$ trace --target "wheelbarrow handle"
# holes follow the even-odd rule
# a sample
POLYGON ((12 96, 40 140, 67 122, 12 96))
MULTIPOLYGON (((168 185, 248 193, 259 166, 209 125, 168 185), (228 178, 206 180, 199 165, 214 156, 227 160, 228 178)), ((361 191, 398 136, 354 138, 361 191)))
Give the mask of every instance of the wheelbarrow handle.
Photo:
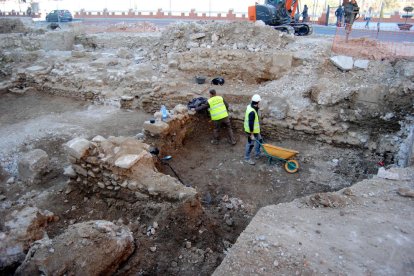
POLYGON ((253 140, 261 146, 263 146, 263 142, 262 144, 258 139, 253 140))

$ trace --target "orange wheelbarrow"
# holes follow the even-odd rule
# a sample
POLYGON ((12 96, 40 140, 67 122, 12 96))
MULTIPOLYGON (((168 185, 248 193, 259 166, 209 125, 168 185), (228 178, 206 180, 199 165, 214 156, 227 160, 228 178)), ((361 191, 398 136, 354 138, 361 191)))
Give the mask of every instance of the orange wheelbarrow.
POLYGON ((279 160, 283 162, 284 162, 284 169, 289 173, 293 173, 297 172, 299 168, 299 162, 293 159, 299 152, 294 150, 284 148, 276 146, 269 144, 263 144, 256 140, 256 141, 260 146, 261 147, 263 152, 268 159, 270 165, 271 164, 273 160, 279 160))

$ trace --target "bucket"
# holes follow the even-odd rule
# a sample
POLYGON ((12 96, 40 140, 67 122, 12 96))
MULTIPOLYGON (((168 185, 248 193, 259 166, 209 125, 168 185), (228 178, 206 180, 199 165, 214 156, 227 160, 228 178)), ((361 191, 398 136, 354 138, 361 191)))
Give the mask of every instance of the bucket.
POLYGON ((199 84, 204 84, 206 80, 206 78, 201 76, 196 76, 195 79, 196 83, 199 84))

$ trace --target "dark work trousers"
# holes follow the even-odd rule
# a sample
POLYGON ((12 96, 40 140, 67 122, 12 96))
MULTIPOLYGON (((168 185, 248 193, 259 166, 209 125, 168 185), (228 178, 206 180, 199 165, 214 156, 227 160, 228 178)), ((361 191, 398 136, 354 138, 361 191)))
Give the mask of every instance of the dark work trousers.
MULTIPOLYGON (((260 156, 260 145, 250 138, 250 134, 249 133, 245 133, 247 134, 247 143, 245 149, 245 160, 249 160, 253 147, 255 147, 255 155, 256 157, 260 156)), ((258 134, 254 134, 255 139, 259 141, 261 143, 263 143, 263 140, 259 132, 258 134)))
POLYGON ((231 144, 235 144, 236 142, 235 138, 234 137, 232 129, 231 124, 229 117, 227 117, 222 119, 214 121, 213 120, 214 125, 214 129, 213 134, 214 140, 216 143, 219 139, 219 131, 221 127, 223 125, 227 127, 229 141, 231 144))

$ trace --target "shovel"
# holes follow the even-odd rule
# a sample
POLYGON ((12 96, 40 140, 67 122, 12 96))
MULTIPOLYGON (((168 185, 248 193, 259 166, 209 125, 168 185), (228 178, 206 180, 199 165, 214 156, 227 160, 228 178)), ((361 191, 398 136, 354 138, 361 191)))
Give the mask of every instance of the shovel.
POLYGON ((191 185, 186 185, 173 168, 168 162, 168 161, 172 159, 172 156, 168 155, 161 158, 159 156, 159 149, 157 148, 153 148, 155 149, 150 150, 150 153, 156 156, 158 160, 159 160, 161 164, 166 165, 169 167, 176 177, 183 185, 187 187, 191 187, 191 185))

